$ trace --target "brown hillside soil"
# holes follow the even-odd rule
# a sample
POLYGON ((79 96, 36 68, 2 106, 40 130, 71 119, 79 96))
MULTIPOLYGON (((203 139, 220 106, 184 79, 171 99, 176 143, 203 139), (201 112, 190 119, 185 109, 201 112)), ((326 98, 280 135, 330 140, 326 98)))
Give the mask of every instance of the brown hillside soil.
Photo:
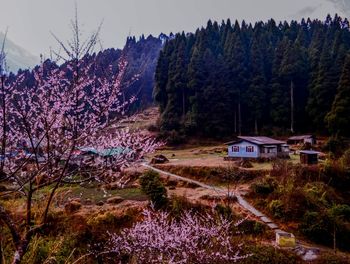
POLYGON ((221 185, 225 185, 230 182, 233 184, 240 184, 249 182, 257 178, 259 178, 267 174, 269 171, 261 170, 252 170, 233 167, 198 166, 191 166, 177 165, 166 163, 168 164, 159 164, 155 165, 156 168, 178 175, 184 177, 204 182, 208 184, 221 185), (225 179, 225 176, 227 169, 235 171, 235 179, 225 179))

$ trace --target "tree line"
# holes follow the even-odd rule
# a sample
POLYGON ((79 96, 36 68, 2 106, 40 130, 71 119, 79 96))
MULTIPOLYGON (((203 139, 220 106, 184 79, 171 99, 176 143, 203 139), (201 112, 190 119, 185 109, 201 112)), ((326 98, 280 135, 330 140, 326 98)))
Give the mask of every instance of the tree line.
POLYGON ((155 85, 153 96, 161 111, 160 126, 162 132, 176 131, 183 135, 196 135, 218 137, 236 134, 279 134, 308 132, 346 136, 350 136, 350 61, 349 52, 350 42, 349 21, 336 15, 332 18, 329 14, 325 21, 304 19, 300 22, 294 21, 277 23, 271 19, 267 23, 258 22, 253 25, 248 23, 228 20, 220 23, 209 21, 206 27, 200 28, 194 33, 179 33, 167 41, 159 56, 155 74, 155 85))

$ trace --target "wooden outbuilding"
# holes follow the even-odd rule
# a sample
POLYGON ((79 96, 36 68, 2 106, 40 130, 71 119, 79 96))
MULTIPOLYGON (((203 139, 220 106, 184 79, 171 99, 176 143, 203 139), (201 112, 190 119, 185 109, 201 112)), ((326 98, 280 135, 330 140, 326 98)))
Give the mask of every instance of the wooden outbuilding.
POLYGON ((314 145, 316 144, 316 137, 313 135, 301 135, 297 136, 293 136, 289 138, 288 137, 287 143, 291 145, 303 144, 307 144, 314 145))
POLYGON ((315 151, 303 150, 301 151, 300 152, 300 160, 301 164, 311 165, 318 164, 318 156, 319 152, 315 151))

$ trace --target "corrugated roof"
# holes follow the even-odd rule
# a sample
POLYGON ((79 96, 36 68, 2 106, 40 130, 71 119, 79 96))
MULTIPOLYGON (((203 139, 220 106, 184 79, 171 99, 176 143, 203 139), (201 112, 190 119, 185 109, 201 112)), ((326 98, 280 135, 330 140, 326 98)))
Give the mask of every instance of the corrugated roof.
POLYGON ((248 136, 240 136, 237 138, 248 141, 252 143, 254 143, 258 145, 271 144, 284 144, 287 142, 276 140, 275 139, 263 136, 250 137, 248 136))
POLYGON ((275 139, 263 136, 249 137, 251 136, 239 136, 237 137, 239 140, 228 142, 225 144, 229 145, 237 143, 242 141, 242 140, 250 142, 257 145, 275 145, 286 144, 286 142, 284 141, 275 140, 275 139))
POLYGON ((290 140, 301 140, 311 138, 314 136, 312 135, 301 135, 297 136, 293 136, 287 139, 290 140))
POLYGON ((301 150, 300 153, 305 154, 318 154, 321 152, 309 150, 301 150))
POLYGON ((119 147, 114 148, 110 148, 98 150, 94 148, 89 148, 89 147, 87 148, 81 148, 80 150, 84 152, 88 152, 101 156, 105 157, 108 156, 113 156, 117 155, 118 156, 122 154, 125 154, 131 151, 129 148, 119 147))

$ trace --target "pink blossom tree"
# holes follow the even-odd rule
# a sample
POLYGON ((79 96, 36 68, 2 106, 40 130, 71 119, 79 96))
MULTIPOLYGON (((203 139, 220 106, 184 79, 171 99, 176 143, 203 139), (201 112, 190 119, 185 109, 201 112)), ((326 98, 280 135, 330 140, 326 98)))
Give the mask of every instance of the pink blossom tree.
POLYGON ((234 228, 241 224, 243 220, 236 223, 230 221, 222 218, 218 220, 209 214, 201 215, 193 213, 189 211, 185 212, 179 220, 171 219, 168 213, 164 212, 156 212, 148 209, 144 211, 144 217, 143 221, 135 223, 130 229, 123 229, 120 234, 112 234, 106 251, 101 254, 108 254, 113 253, 119 259, 125 255, 137 263, 232 263, 237 262, 250 256, 251 255, 242 253, 242 245, 233 242, 232 238, 235 234, 234 228))
POLYGON ((111 66, 106 70, 102 70, 94 59, 90 60, 84 60, 92 52, 98 40, 98 30, 85 41, 80 40, 81 35, 76 14, 76 19, 72 21, 73 38, 65 44, 56 38, 64 53, 56 55, 65 61, 63 67, 47 67, 44 62, 33 70, 35 86, 29 86, 25 81, 24 76, 20 76, 15 83, 8 82, 2 86, 0 106, 3 110, 0 114, 2 141, 2 170, 5 175, 5 180, 13 183, 14 189, 4 194, 6 195, 15 192, 26 198, 26 215, 24 228, 19 228, 15 223, 11 214, 0 203, 0 222, 4 223, 10 231, 15 249, 13 263, 19 263, 26 252, 32 236, 37 233, 47 223, 49 210, 57 188, 63 183, 77 183, 88 180, 103 180, 107 181, 118 176, 117 172, 134 162, 138 161, 145 153, 153 151, 158 145, 154 139, 137 131, 132 131, 126 128, 117 130, 113 133, 108 132, 107 128, 126 117, 126 109, 135 99, 121 100, 123 78, 127 64, 125 57, 121 55, 117 74, 113 74, 111 66), (45 202, 41 219, 34 219, 32 211, 33 201, 33 194, 46 186, 51 186, 49 194, 45 202), (104 156, 97 155, 92 158, 81 158, 77 153, 92 148, 98 151, 112 150, 116 148, 123 150, 108 161, 104 156), (79 180, 73 177, 79 175, 79 180))

